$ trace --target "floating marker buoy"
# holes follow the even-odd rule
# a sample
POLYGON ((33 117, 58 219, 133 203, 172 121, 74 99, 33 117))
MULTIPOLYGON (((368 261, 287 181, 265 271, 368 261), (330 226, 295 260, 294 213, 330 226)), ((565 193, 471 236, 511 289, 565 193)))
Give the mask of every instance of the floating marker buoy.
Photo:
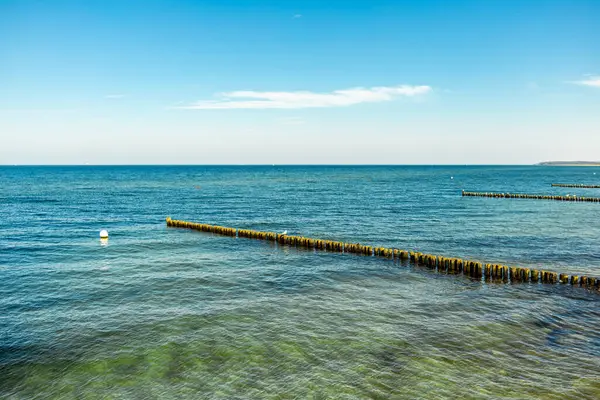
POLYGON ((100 238, 103 239, 107 239, 108 237, 108 231, 106 230, 101 230, 100 233, 100 238))

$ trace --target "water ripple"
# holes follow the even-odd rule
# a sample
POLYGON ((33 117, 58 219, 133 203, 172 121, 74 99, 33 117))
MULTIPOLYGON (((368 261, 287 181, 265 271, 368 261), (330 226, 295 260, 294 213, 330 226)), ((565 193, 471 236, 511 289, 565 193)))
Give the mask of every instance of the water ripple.
POLYGON ((596 399, 600 397, 600 295, 579 288, 525 284, 486 284, 381 259, 282 247, 268 243, 165 228, 164 216, 355 242, 363 242, 488 261, 599 275, 597 204, 585 204, 460 198, 460 189, 566 194, 565 189, 549 187, 552 181, 590 182, 591 168, 491 167, 104 167, 0 168, 0 377, 0 397, 16 399, 85 398, 201 398, 224 399, 274 398, 353 399, 359 398, 402 399, 460 398, 507 399, 596 399), (107 228, 111 235, 107 245, 99 245, 98 230, 107 228))

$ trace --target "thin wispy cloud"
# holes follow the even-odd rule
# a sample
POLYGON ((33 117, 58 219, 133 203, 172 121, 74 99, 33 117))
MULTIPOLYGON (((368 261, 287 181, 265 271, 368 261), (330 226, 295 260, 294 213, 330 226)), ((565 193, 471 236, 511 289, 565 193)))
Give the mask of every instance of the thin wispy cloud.
POLYGON ((178 108, 191 109, 290 109, 312 108, 343 107, 366 103, 372 103, 392 101, 400 97, 411 97, 426 94, 433 89, 429 86, 416 86, 403 85, 399 86, 344 89, 326 93, 319 93, 307 91, 281 92, 237 91, 218 94, 218 99, 201 101, 178 108))
POLYGON ((295 14, 293 17, 293 19, 297 19, 302 18, 302 14, 295 14))
POLYGON ((14 108, 12 109, 0 109, 0 112, 13 113, 66 113, 80 111, 77 109, 63 109, 41 108, 14 108))
POLYGON ((104 98, 109 99, 120 99, 125 97, 125 94, 107 94, 109 95, 105 95, 104 98))
POLYGON ((571 82, 571 83, 592 87, 596 87, 600 88, 600 76, 594 76, 584 80, 576 81, 571 82))
POLYGON ((282 118, 278 120, 279 123, 283 125, 301 125, 305 124, 305 120, 300 117, 288 117, 286 118, 282 118))

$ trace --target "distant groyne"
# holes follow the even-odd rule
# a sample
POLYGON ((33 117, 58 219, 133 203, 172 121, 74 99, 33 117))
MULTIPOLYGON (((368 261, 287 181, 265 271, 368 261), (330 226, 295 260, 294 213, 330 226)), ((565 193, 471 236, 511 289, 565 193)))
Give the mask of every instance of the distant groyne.
POLYGON ((596 189, 600 188, 600 185, 579 184, 568 184, 554 183, 550 185, 553 187, 576 188, 581 188, 596 189))
POLYGON ((462 275, 481 281, 503 283, 526 283, 561 284, 584 287, 593 290, 600 291, 600 278, 596 278, 587 276, 571 275, 538 269, 515 267, 488 263, 484 264, 478 261, 427 254, 394 248, 376 247, 360 244, 310 238, 259 231, 219 226, 171 219, 167 217, 166 222, 168 227, 190 229, 227 236, 263 240, 294 247, 341 253, 346 253, 383 258, 407 262, 443 273, 449 274, 462 275))
POLYGON ((493 192, 469 192, 462 190, 462 197, 480 197, 497 198, 520 199, 552 200, 559 201, 582 202, 587 202, 600 203, 600 198, 596 197, 587 197, 571 195, 564 196, 558 195, 548 195, 526 194, 503 193, 493 192))

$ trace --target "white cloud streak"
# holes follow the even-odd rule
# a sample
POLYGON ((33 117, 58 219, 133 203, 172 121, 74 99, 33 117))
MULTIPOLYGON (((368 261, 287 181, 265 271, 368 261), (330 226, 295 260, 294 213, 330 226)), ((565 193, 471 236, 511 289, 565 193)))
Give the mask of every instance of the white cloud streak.
POLYGON ((304 119, 303 119, 299 117, 288 117, 286 118, 282 118, 278 120, 279 123, 283 125, 302 125, 305 123, 304 119))
POLYGON ((0 109, 0 112, 11 113, 64 113, 80 111, 77 109, 52 109, 46 108, 28 109, 24 108, 22 109, 0 109))
POLYGON ((318 93, 306 91, 284 92, 237 91, 218 94, 219 99, 200 101, 187 106, 177 108, 210 110, 221 109, 291 109, 337 107, 342 107, 365 103, 371 103, 391 101, 399 97, 409 97, 426 94, 433 89, 429 86, 414 86, 403 85, 390 87, 355 88, 335 91, 327 93, 318 93))
POLYGON ((589 78, 585 80, 577 81, 572 82, 572 83, 585 86, 596 87, 600 88, 600 76, 596 76, 598 77, 589 77, 589 78))

